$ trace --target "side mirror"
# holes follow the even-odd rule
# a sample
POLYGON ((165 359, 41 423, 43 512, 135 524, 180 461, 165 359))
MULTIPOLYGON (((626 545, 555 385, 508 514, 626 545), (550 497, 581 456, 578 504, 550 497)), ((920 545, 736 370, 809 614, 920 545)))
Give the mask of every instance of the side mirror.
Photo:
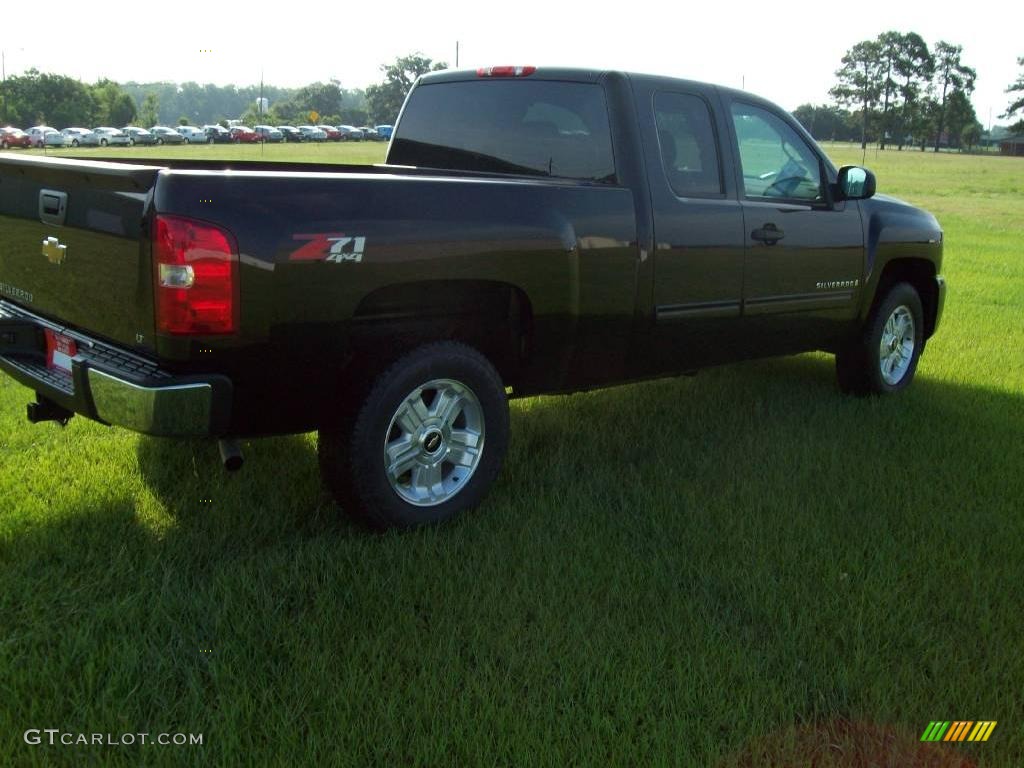
POLYGON ((859 166, 844 166, 838 171, 837 185, 840 199, 849 200, 867 199, 873 196, 876 190, 876 178, 872 172, 859 166))

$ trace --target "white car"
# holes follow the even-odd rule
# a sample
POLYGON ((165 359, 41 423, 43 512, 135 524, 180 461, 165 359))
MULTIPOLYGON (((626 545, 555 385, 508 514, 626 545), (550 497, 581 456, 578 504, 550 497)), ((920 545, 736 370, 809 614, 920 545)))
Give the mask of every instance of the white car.
POLYGON ((49 126, 43 125, 30 127, 27 132, 30 136, 32 147, 41 147, 45 144, 44 139, 47 133, 56 133, 61 136, 61 140, 59 144, 50 143, 45 145, 56 146, 63 146, 63 136, 55 129, 49 126))
POLYGON ((203 129, 195 126, 178 126, 174 129, 184 137, 184 143, 202 143, 204 144, 209 143, 209 138, 203 129))
POLYGON ((72 147, 85 146, 99 146, 99 138, 89 129, 74 127, 62 129, 61 133, 64 137, 64 144, 72 147))
POLYGON ((326 132, 315 126, 311 125, 301 125, 297 128, 303 135, 304 139, 307 141, 327 141, 327 136, 326 132))
POLYGON ((129 143, 129 136, 124 132, 118 129, 111 127, 97 127, 92 131, 97 137, 100 146, 127 146, 129 143))

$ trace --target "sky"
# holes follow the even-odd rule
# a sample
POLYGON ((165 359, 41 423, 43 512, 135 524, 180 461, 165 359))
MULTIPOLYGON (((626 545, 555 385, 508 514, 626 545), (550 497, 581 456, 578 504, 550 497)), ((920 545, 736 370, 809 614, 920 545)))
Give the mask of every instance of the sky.
POLYGON ((1024 53, 1019 16, 1011 21, 995 12, 973 13, 968 5, 944 14, 933 0, 808 3, 791 0, 677 3, 636 0, 626 3, 565 3, 516 0, 497 2, 316 2, 184 3, 177 10, 164 3, 131 4, 124 10, 51 0, 46 14, 4 13, 0 27, 0 44, 7 76, 33 67, 90 81, 105 77, 118 81, 167 81, 246 85, 260 82, 289 87, 335 78, 346 88, 360 88, 383 79, 379 65, 414 51, 454 66, 457 40, 460 68, 502 64, 599 67, 695 79, 749 90, 790 110, 805 102, 826 103, 842 55, 853 44, 888 30, 919 32, 930 46, 941 39, 963 46, 963 61, 978 71, 973 103, 982 125, 997 124, 1010 99, 1005 90, 1021 71, 1015 60, 1024 53))

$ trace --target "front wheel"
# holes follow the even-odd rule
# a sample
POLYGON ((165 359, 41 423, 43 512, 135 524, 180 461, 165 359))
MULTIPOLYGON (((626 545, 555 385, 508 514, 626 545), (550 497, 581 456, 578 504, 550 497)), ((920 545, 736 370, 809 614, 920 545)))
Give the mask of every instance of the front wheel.
POLYGON ((106 147, 108 145, 108 141, 106 139, 102 139, 100 142, 100 144, 102 147, 106 147))
POLYGON ((320 471, 327 487, 347 512, 377 528, 406 528, 443 521, 480 503, 499 473, 508 444, 509 432, 508 404, 501 378, 487 359, 469 346, 453 342, 441 342, 423 346, 403 356, 375 378, 365 399, 348 417, 320 430, 318 448, 320 471))
POLYGON ((841 389, 852 394, 886 394, 898 391, 908 386, 914 377, 919 359, 924 347, 924 321, 921 300, 915 288, 908 283, 896 283, 881 299, 872 310, 861 336, 840 349, 836 356, 836 372, 841 389))

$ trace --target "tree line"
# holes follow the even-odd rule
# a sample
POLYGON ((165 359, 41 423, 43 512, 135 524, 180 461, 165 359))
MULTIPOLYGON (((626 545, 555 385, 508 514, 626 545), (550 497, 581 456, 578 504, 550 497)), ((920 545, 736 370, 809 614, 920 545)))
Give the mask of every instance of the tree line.
POLYGON ((344 89, 339 81, 315 82, 299 88, 284 88, 271 85, 221 86, 191 82, 119 83, 105 79, 91 85, 63 75, 44 73, 31 69, 21 75, 9 77, 0 87, 0 119, 3 125, 122 126, 137 122, 144 126, 182 124, 210 124, 238 118, 248 123, 301 124, 311 122, 310 113, 316 113, 318 123, 358 125, 394 123, 403 102, 416 77, 432 70, 443 69, 448 66, 415 53, 381 66, 382 82, 363 89, 344 89), (268 101, 265 111, 258 102, 261 97, 268 101))
MULTIPOLYGON (((859 139, 862 147, 875 140, 881 149, 894 144, 900 149, 910 143, 923 149, 930 145, 936 152, 942 144, 952 147, 973 146, 981 137, 982 129, 970 100, 977 77, 976 71, 962 61, 962 46, 940 40, 931 49, 919 34, 888 31, 871 40, 859 41, 846 52, 836 73, 837 83, 829 92, 837 106, 850 108, 859 123, 859 139)), ((820 109, 808 115, 815 123, 819 117, 827 125, 832 117, 820 109)))

